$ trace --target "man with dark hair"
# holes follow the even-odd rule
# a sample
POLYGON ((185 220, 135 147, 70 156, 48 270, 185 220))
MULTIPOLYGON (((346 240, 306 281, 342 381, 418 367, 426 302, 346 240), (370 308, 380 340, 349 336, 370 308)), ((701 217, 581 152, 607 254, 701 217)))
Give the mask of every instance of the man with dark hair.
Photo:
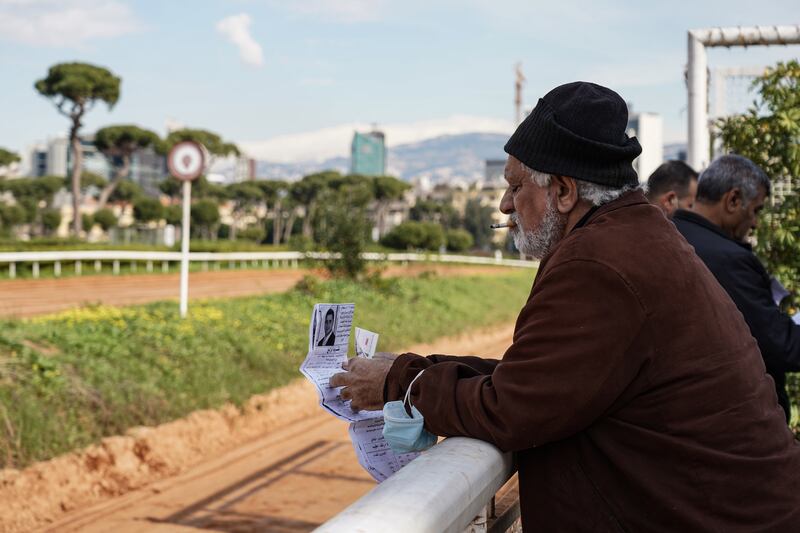
POLYGON ((788 422, 790 415, 790 403, 785 387, 785 372, 800 370, 800 325, 795 324, 790 317, 781 312, 772 295, 772 281, 764 267, 745 240, 749 232, 756 227, 758 215, 770 193, 770 180, 763 170, 747 158, 737 155, 726 155, 714 160, 701 175, 698 184, 696 203, 692 211, 677 210, 673 219, 677 227, 732 299, 743 316, 750 332, 756 340, 768 372, 774 381, 778 399, 788 422))
POLYGON ((794 531, 800 522, 800 446, 785 423, 756 344, 734 304, 672 224, 642 194, 631 162, 642 152, 637 140, 626 135, 627 107, 620 95, 595 83, 577 82, 557 87, 544 96, 507 142, 506 191, 499 209, 510 217, 514 241, 521 252, 542 259, 530 294, 517 319, 513 341, 501 360, 441 355, 422 356, 411 353, 370 360, 354 357, 330 382, 355 409, 377 409, 408 394, 430 434, 478 438, 517 455, 523 528, 527 531, 794 531))
POLYGON ((318 343, 318 346, 335 346, 335 335, 334 330, 335 314, 332 309, 328 309, 326 313, 323 325, 324 329, 323 334, 318 343))
POLYGON ((670 160, 661 165, 648 177, 646 196, 651 203, 661 208, 665 215, 670 218, 677 209, 691 209, 694 204, 697 186, 697 173, 687 164, 678 160, 670 160))

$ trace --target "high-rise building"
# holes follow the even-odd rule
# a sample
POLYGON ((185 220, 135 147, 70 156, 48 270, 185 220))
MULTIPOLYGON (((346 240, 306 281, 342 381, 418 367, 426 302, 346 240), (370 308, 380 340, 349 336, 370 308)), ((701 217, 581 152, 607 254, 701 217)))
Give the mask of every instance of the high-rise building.
POLYGON ((627 136, 636 136, 642 148, 642 154, 634 160, 633 165, 637 173, 640 182, 646 182, 651 173, 663 162, 663 128, 662 117, 657 113, 629 113, 627 128, 627 136))
POLYGON ((352 142, 351 149, 351 173, 368 176, 386 175, 386 161, 387 151, 385 145, 385 135, 379 131, 373 131, 368 133, 361 133, 355 132, 352 142))

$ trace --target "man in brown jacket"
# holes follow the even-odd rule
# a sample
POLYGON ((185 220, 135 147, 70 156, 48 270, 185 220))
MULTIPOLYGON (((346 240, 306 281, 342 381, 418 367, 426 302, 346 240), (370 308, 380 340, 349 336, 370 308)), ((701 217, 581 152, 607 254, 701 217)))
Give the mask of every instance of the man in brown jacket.
POLYGON ((511 231, 521 252, 543 258, 528 300, 518 318, 512 344, 500 361, 471 357, 404 354, 395 359, 353 360, 332 382, 356 408, 380 408, 385 401, 400 399, 418 373, 411 394, 428 430, 441 436, 469 436, 490 442, 502 450, 517 452, 523 527, 527 531, 800 531, 800 446, 788 429, 756 344, 735 305, 669 221, 641 193, 631 162, 641 151, 637 141, 626 136, 627 108, 615 92, 594 84, 579 82, 557 87, 543 98, 506 144, 508 189, 500 207, 517 226, 511 231))

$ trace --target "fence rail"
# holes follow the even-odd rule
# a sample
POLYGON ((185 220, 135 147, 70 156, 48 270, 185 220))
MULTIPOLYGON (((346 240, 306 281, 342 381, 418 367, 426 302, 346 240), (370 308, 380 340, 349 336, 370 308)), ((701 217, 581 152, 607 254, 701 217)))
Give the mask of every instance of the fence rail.
MULTIPOLYGON (((62 266, 65 262, 74 264, 74 274, 79 275, 83 273, 83 263, 94 262, 94 269, 97 273, 102 271, 104 263, 112 262, 112 273, 119 274, 121 261, 130 262, 133 271, 139 263, 145 263, 147 272, 153 272, 155 263, 161 263, 161 271, 169 271, 169 263, 178 263, 181 258, 180 252, 92 250, 75 251, 0 252, 0 265, 6 265, 9 278, 15 278, 17 274, 17 265, 30 264, 33 278, 39 278, 42 264, 53 264, 53 272, 56 277, 62 275, 62 266)), ((337 254, 322 252, 308 252, 287 251, 283 252, 193 252, 189 253, 189 262, 199 262, 207 266, 211 263, 217 264, 226 262, 234 267, 237 263, 241 266, 284 267, 297 268, 302 260, 326 261, 336 258, 337 254)), ((487 257, 441 254, 403 253, 381 253, 369 252, 361 254, 365 260, 377 262, 428 262, 491 265, 530 268, 537 268, 538 262, 532 261, 487 257)))
POLYGON ((487 531, 487 509, 495 494, 513 474, 511 454, 504 454, 490 444, 479 440, 455 436, 445 440, 427 451, 315 531, 322 533, 341 533, 377 531, 388 533, 461 532, 470 527, 470 531, 487 531))

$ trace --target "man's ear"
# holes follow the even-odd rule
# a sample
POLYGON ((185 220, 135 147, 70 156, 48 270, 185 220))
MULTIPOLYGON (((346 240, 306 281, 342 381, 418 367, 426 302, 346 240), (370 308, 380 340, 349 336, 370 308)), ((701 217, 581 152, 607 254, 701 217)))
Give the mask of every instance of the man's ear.
POLYGON ((676 209, 678 204, 678 197, 675 191, 669 191, 663 194, 660 198, 660 204, 665 210, 669 210, 676 209))
POLYGON ((556 206, 559 212, 563 214, 570 213, 577 203, 579 199, 576 180, 571 177, 552 175, 551 188, 555 193, 556 206))
POLYGON ((723 207, 727 213, 736 213, 741 210, 743 203, 742 191, 738 187, 734 187, 723 195, 723 207))

